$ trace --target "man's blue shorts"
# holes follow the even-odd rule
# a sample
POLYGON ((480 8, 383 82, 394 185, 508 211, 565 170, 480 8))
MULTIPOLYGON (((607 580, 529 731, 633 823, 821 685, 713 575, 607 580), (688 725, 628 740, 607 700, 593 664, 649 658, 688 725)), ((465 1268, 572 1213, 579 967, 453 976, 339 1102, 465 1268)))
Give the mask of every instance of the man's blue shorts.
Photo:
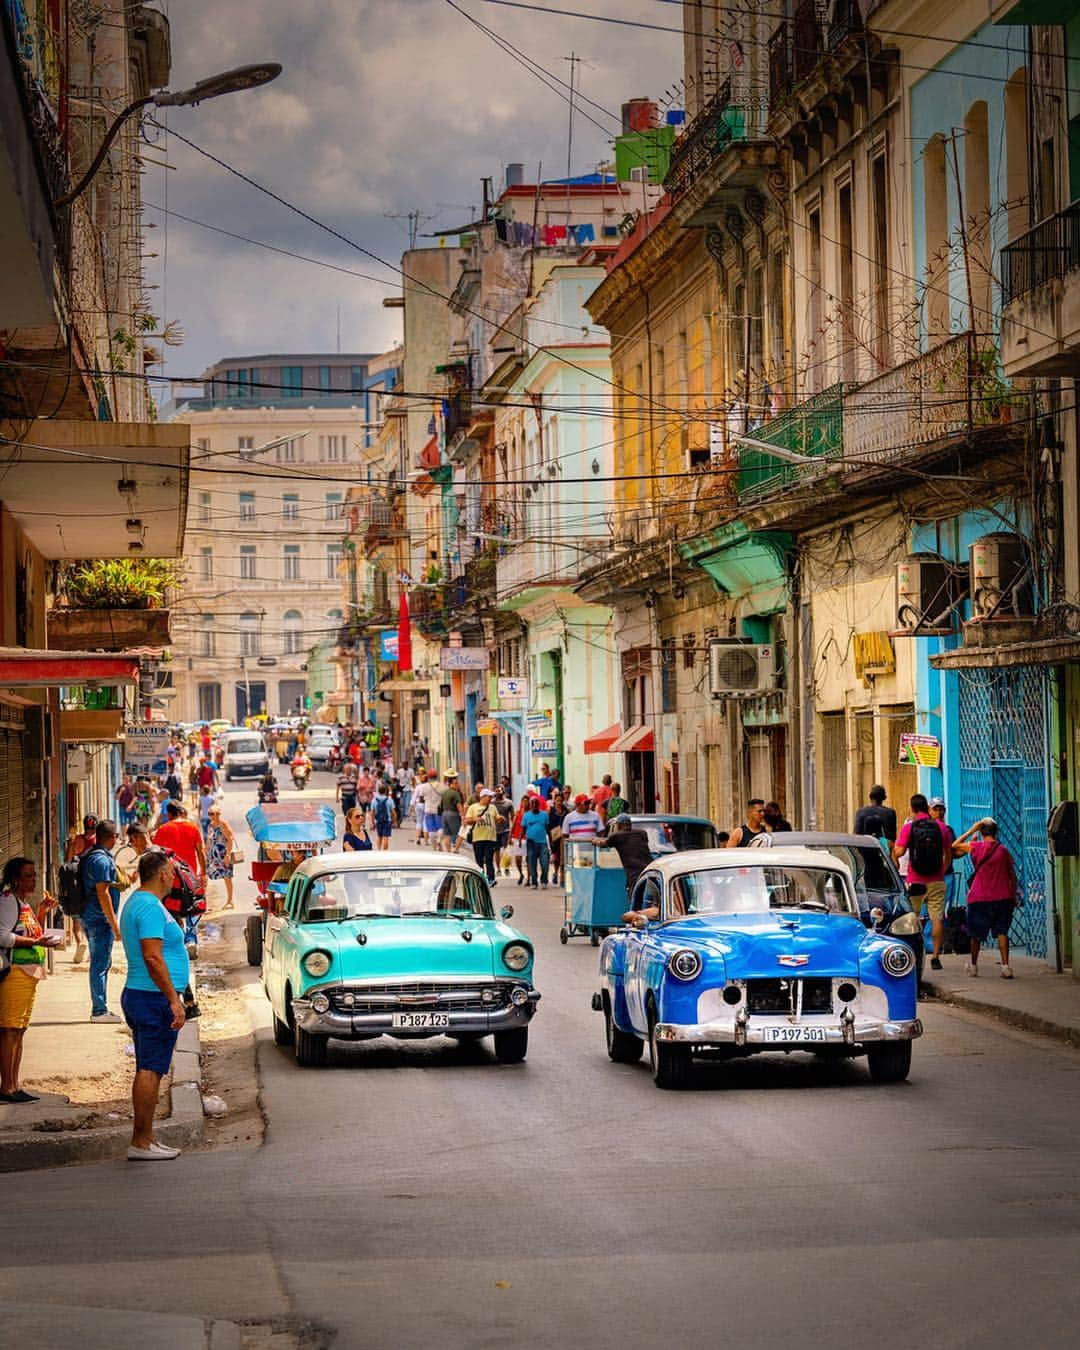
POLYGON ((443 826, 442 818, 441 814, 425 813, 424 822, 425 833, 434 834, 440 832, 443 826))
POLYGON ((971 938, 981 943, 991 935, 996 938, 1008 935, 1015 907, 1013 901, 1005 899, 969 903, 967 909, 967 927, 971 938))
POLYGON ((135 1052, 136 1068, 148 1070, 161 1075, 167 1074, 179 1032, 171 1027, 173 1015, 165 995, 159 991, 149 991, 125 988, 121 997, 121 1007, 132 1034, 135 1052))

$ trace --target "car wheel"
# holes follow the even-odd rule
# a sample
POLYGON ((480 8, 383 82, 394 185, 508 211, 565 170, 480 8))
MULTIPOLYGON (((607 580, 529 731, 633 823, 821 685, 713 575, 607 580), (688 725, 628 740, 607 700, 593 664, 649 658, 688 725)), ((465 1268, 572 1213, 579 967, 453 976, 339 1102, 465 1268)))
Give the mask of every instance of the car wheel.
POLYGON ((650 1012, 649 1024, 650 1061, 654 1082, 659 1089, 678 1090, 688 1086, 691 1068, 691 1058, 689 1047, 677 1043, 659 1042, 656 1036, 657 1019, 654 1012, 650 1012))
POLYGON ((620 1030, 615 1023, 608 998, 605 994, 603 1009, 604 1013, 607 1050, 610 1059, 617 1063, 636 1063, 641 1059, 644 1049, 644 1044, 640 1038, 620 1030))
POLYGON ((326 1065, 328 1057, 328 1037, 309 1033, 297 1025, 294 1034, 294 1050, 297 1064, 302 1067, 322 1067, 326 1065))
POLYGON ((874 1043, 868 1046, 868 1065, 871 1078, 875 1083, 885 1083, 905 1081, 909 1075, 912 1056, 912 1041, 903 1041, 874 1043))
POLYGON ((247 961, 250 966, 257 967, 261 965, 263 948, 263 924, 261 915, 250 915, 246 921, 245 926, 245 938, 247 961))
POLYGON ((282 1046, 288 1046, 293 1044, 294 1037, 293 1030, 288 1023, 283 1021, 273 1014, 273 1035, 275 1044, 282 1046))
POLYGON ((505 1064, 522 1062, 526 1057, 528 1045, 528 1027, 523 1027, 495 1033, 494 1038, 494 1048, 496 1057, 499 1062, 505 1064))

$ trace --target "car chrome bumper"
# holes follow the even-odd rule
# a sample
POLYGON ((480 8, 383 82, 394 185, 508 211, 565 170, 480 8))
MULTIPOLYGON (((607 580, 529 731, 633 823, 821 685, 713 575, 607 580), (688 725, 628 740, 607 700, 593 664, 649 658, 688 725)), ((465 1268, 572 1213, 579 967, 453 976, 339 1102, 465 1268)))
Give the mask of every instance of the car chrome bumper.
POLYGON ((330 1036, 339 1039, 361 1038, 388 1035, 401 1039, 427 1038, 442 1035, 469 1034, 486 1035, 529 1025, 541 996, 535 989, 529 988, 527 1001, 519 1005, 509 1004, 488 1011, 441 1009, 436 1005, 426 1007, 404 1004, 398 1007, 389 1006, 378 1011, 353 1012, 331 1009, 319 1013, 313 1008, 309 997, 292 1000, 292 1007, 295 1024, 310 1034, 330 1036), (402 1028, 392 1026, 392 1018, 394 1013, 424 1012, 443 1013, 450 1019, 447 1026, 426 1028, 402 1028))
POLYGON ((759 1017, 705 1025, 660 1023, 656 1027, 657 1040, 703 1046, 718 1045, 747 1045, 776 1049, 813 1047, 817 1045, 858 1045, 872 1042, 913 1040, 923 1034, 922 1020, 883 1020, 856 1018, 848 1022, 812 1023, 794 1023, 783 1017, 759 1017), (810 1033, 777 1039, 770 1034, 776 1030, 810 1033))

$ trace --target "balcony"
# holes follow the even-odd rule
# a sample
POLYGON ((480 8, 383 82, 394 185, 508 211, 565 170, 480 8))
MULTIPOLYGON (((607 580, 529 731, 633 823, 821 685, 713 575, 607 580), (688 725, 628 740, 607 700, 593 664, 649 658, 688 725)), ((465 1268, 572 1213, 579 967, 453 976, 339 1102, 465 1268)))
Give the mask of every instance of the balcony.
POLYGON ((1003 367, 1007 376, 1080 376, 1080 200, 1044 220, 1001 250, 1003 367))
MULTIPOLYGON (((844 443, 844 385, 836 384, 779 415, 751 433, 755 440, 767 442, 789 452, 819 459, 837 458, 841 453, 844 443)), ((739 457, 738 494, 740 505, 748 504, 801 482, 815 472, 812 466, 794 464, 769 454, 765 449, 745 447, 739 457)))
POLYGON ((999 373, 996 348, 989 337, 963 332, 852 390, 844 398, 845 473, 856 476, 868 465, 902 461, 931 446, 978 430, 1010 422, 1017 399, 999 373))
POLYGON ((733 142, 745 139, 747 132, 746 110, 732 103, 731 83, 727 80, 694 120, 673 152, 664 186, 675 200, 681 198, 691 186, 733 142))

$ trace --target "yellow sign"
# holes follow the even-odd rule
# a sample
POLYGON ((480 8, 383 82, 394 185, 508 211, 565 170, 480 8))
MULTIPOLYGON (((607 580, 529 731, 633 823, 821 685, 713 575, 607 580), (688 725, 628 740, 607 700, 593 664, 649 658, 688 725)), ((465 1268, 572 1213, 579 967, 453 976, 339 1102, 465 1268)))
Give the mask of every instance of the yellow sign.
POLYGON ((480 718, 477 722, 476 734, 482 736, 498 735, 499 728, 499 724, 497 720, 489 718, 480 718))
POLYGON ((901 732, 899 762, 903 764, 926 768, 939 768, 941 763, 941 743, 938 737, 927 735, 922 735, 901 732))

